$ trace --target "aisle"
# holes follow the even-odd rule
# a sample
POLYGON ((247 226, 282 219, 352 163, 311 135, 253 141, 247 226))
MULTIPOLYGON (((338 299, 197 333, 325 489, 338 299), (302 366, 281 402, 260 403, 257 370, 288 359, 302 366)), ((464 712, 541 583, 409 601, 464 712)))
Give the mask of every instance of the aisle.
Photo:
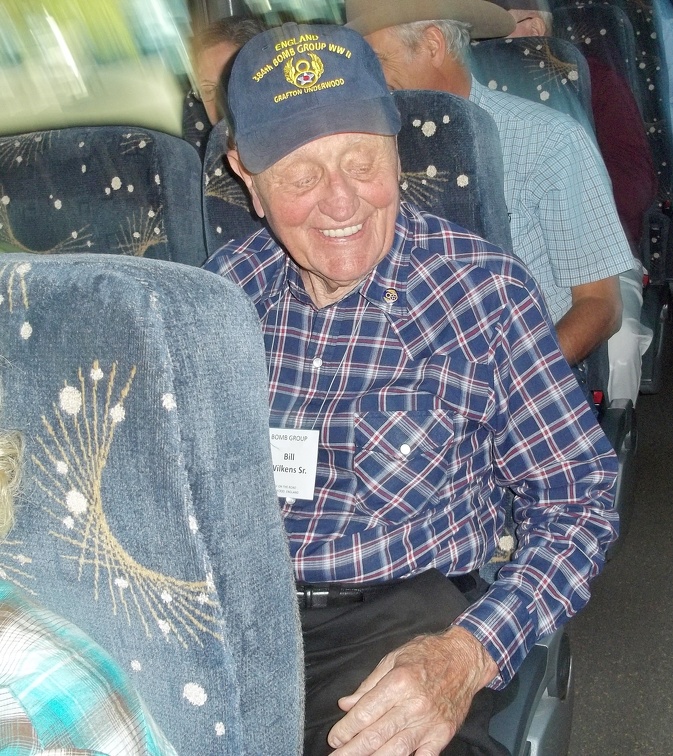
POLYGON ((575 665, 577 688, 570 756, 669 756, 673 751, 673 361, 670 352, 666 361, 666 380, 662 392, 655 396, 640 396, 638 406, 639 445, 637 459, 636 508, 630 530, 620 551, 594 583, 594 595, 588 606, 569 626, 575 665))

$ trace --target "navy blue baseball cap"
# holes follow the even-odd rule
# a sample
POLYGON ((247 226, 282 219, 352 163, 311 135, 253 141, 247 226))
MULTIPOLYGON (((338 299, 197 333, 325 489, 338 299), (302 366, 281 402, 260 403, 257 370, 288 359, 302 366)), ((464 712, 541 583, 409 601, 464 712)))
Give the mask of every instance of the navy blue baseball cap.
POLYGON ((375 53, 359 33, 338 25, 302 25, 287 23, 257 35, 243 46, 235 58, 228 85, 227 100, 234 140, 242 163, 253 174, 260 173, 298 148, 318 138, 338 133, 355 132, 395 136, 401 128, 401 119, 375 53))

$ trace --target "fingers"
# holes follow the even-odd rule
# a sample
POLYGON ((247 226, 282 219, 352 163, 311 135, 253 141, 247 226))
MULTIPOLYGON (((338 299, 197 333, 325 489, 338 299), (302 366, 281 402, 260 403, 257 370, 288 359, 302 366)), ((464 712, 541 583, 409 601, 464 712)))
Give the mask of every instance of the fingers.
POLYGON ((351 699, 358 697, 345 717, 332 728, 328 738, 330 746, 337 749, 333 756, 407 756, 414 753, 438 756, 454 734, 455 724, 442 719, 436 706, 426 696, 419 694, 406 670, 395 669, 381 677, 376 687, 358 696, 361 691, 345 699, 344 703, 351 703, 351 699))
POLYGON ((475 693, 495 676, 498 668, 480 643, 462 628, 452 628, 442 635, 417 637, 387 656, 352 695, 340 699, 339 706, 348 713, 330 730, 328 741, 336 756, 438 756, 454 735, 466 716, 475 693))
POLYGON ((338 702, 339 707, 344 711, 348 712, 365 694, 374 689, 385 676, 393 669, 395 654, 389 654, 381 660, 377 666, 370 674, 360 685, 353 694, 341 698, 338 702))
MULTIPOLYGON (((335 749, 332 756, 409 756, 414 753, 418 756, 439 756, 453 735, 451 729, 444 724, 431 727, 427 723, 405 726, 401 725, 398 711, 392 710, 370 726, 362 730, 351 740, 335 749)), ((335 746, 330 733, 330 745, 335 746)))

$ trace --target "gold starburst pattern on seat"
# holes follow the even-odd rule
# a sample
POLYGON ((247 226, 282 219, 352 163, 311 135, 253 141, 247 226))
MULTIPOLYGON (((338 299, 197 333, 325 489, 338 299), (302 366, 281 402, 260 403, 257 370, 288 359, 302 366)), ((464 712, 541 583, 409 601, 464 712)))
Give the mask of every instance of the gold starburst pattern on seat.
POLYGON ((184 648, 194 641, 201 645, 205 634, 221 640, 215 611, 216 599, 212 577, 192 582, 161 574, 144 566, 127 552, 112 531, 106 517, 102 483, 116 431, 126 419, 126 405, 136 373, 134 366, 120 390, 116 387, 117 363, 113 363, 106 377, 98 361, 94 362, 87 376, 79 369, 77 386, 65 385, 59 393, 58 403, 53 404, 53 419, 42 416, 44 435, 37 438, 39 452, 31 457, 38 473, 37 483, 53 504, 45 509, 54 521, 54 529, 49 533, 63 542, 65 549, 61 556, 77 563, 79 581, 91 581, 95 600, 109 599, 113 615, 123 614, 129 624, 139 621, 148 637, 160 633, 169 638, 173 635, 184 648))
POLYGON ((91 234, 85 233, 87 225, 73 232, 67 237, 52 247, 44 250, 38 250, 27 247, 16 237, 10 221, 8 209, 12 199, 5 194, 2 185, 0 185, 0 244, 4 243, 10 247, 12 251, 36 254, 57 254, 88 250, 92 245, 91 234))
POLYGON ((567 81, 578 82, 578 69, 576 63, 564 60, 555 55, 547 41, 543 38, 539 38, 534 45, 528 47, 525 61, 528 72, 533 78, 544 83, 555 81, 563 83, 567 81))
POLYGON ((13 166, 30 164, 35 158, 35 157, 51 147, 52 136, 53 132, 49 131, 24 134, 0 139, 0 167, 7 169, 13 166))
POLYGON ((144 149, 154 142, 152 138, 147 132, 126 132, 124 135, 120 145, 122 154, 127 154, 144 149))
POLYGON ((425 206, 432 204, 432 200, 437 198, 444 190, 449 178, 446 172, 438 171, 431 166, 424 171, 402 173, 400 185, 404 199, 419 206, 425 206))
POLYGON ((215 197, 229 204, 248 209, 249 205, 248 200, 240 184, 225 170, 222 160, 222 155, 218 159, 213 161, 206 172, 205 185, 205 192, 206 196, 215 197))
POLYGON ((158 210, 142 208, 126 219, 126 226, 121 225, 118 237, 118 248, 121 254, 143 257, 151 247, 167 242, 162 215, 162 206, 158 210))

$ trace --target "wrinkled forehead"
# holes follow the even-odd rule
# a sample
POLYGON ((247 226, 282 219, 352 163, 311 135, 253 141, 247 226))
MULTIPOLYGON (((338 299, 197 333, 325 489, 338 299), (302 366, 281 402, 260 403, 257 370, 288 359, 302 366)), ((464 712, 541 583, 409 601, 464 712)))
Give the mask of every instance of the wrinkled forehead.
POLYGON ((276 173, 303 163, 314 163, 320 165, 339 165, 341 161, 351 158, 375 162, 383 167, 387 164, 396 165, 398 161, 397 136, 382 135, 359 132, 342 132, 321 137, 311 141, 297 148, 276 162, 263 173, 271 171, 276 173))

